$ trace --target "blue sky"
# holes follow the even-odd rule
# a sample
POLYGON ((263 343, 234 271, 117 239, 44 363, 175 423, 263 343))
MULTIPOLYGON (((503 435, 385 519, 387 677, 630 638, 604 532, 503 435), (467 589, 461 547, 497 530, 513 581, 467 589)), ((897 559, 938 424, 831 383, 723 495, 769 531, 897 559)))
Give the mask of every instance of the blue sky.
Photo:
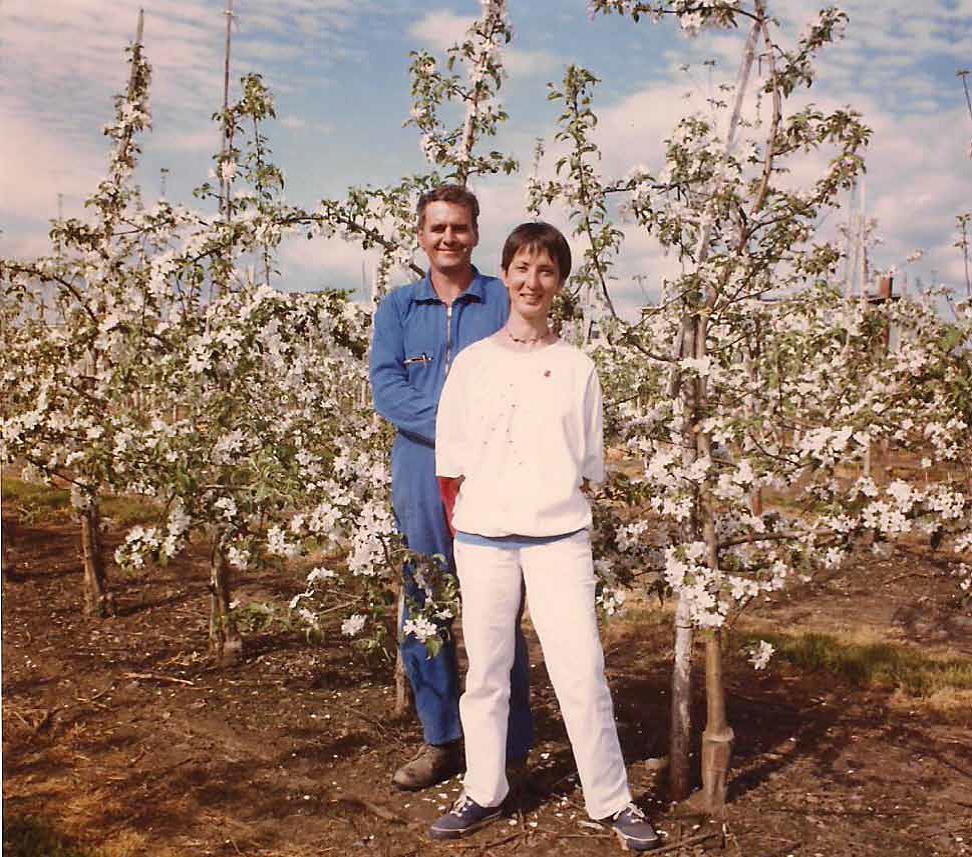
MULTIPOLYGON (((440 55, 479 11, 477 0, 447 0, 423 4, 406 0, 237 0, 231 77, 260 71, 276 96, 279 119, 270 129, 275 161, 285 170, 288 200, 311 208, 321 196, 340 196, 349 184, 383 183, 424 167, 415 129, 401 127, 409 112, 408 52, 423 47, 440 55)), ((955 243, 954 215, 972 208, 972 124, 956 69, 972 67, 972 0, 851 0, 842 6, 851 17, 845 40, 825 53, 821 73, 810 94, 822 106, 854 105, 875 132, 868 155, 867 208, 884 242, 874 250, 874 264, 962 287, 962 262, 955 243), (920 248, 926 253, 918 263, 905 264, 905 256, 920 248)), ((722 77, 734 78, 742 36, 709 31, 687 40, 677 26, 589 16, 584 0, 509 0, 515 40, 505 56, 509 74, 501 98, 510 115, 497 145, 521 158, 522 174, 477 185, 484 211, 478 265, 492 273, 504 231, 523 218, 524 185, 535 137, 552 138, 557 107, 546 102, 546 82, 559 80, 567 63, 584 64, 602 79, 596 100, 605 174, 621 176, 636 164, 658 169, 664 140, 680 116, 694 107, 722 77), (700 63, 709 57, 718 62, 712 76, 700 63)), ((128 0, 4 0, 0 16, 0 257, 43 254, 49 219, 56 216, 59 192, 66 216, 81 216, 83 198, 102 175, 106 150, 100 127, 111 119, 111 97, 125 85, 124 49, 134 34, 139 3, 128 0)), ((209 117, 221 102, 224 0, 156 0, 146 8, 144 46, 153 70, 152 106, 154 130, 144 140, 140 178, 148 201, 159 194, 159 169, 168 168, 167 196, 189 204, 191 188, 205 179, 219 136, 209 117)), ((357 287, 375 260, 338 241, 288 241, 280 254, 282 288, 357 287)), ((628 237, 618 273, 622 303, 633 307, 639 293, 630 276, 646 274, 650 288, 676 264, 631 226, 628 237)), ((796 35, 817 9, 809 0, 769 0, 790 38, 796 35)), ((563 212, 550 211, 547 219, 566 227, 563 212)))

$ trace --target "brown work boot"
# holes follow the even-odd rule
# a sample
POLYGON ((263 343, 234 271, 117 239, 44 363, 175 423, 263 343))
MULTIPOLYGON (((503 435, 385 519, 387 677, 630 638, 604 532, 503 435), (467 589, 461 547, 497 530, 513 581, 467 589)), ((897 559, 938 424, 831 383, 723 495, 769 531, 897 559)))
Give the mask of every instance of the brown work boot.
POLYGON ((403 790, 419 790, 436 784, 455 776, 463 770, 462 747, 461 740, 444 745, 435 745, 423 744, 417 755, 413 759, 396 770, 393 776, 393 784, 403 790))

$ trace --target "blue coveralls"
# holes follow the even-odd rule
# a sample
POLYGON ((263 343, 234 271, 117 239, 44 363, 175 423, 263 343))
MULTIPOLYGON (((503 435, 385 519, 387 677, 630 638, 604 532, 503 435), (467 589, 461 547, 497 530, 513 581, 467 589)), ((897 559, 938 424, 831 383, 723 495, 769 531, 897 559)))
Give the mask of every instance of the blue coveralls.
MULTIPOLYGON (((392 502, 397 524, 410 549, 423 554, 440 554, 447 557, 449 572, 455 574, 452 543, 435 476, 435 424, 439 398, 452 359, 463 348, 497 331, 508 318, 508 296, 501 280, 481 275, 474 267, 472 284, 448 307, 437 297, 427 273, 426 278, 388 293, 375 312, 370 371, 375 410, 397 428, 392 453, 392 502)), ((445 744, 460 738, 459 691, 455 648, 450 639, 433 659, 420 641, 409 635, 401 644, 404 667, 412 688, 426 743, 445 744)), ((510 714, 507 741, 507 759, 524 759, 532 744, 532 721, 529 704, 529 665, 525 640, 518 626, 515 659, 511 674, 510 714)), ((425 595, 415 584, 408 563, 403 570, 406 593, 421 603, 425 595)))

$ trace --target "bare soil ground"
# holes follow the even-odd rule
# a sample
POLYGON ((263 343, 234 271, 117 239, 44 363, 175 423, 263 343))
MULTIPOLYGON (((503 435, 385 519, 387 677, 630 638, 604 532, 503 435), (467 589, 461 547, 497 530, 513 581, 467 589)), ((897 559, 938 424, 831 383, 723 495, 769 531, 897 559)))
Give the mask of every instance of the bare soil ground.
MULTIPOLYGON (((6 827, 39 822, 84 853, 107 857, 197 855, 268 857, 471 854, 598 855, 618 852, 615 838, 587 823, 566 737, 535 638, 531 641, 538 740, 524 793, 507 819, 456 845, 432 844, 424 829, 459 792, 458 780, 414 795, 394 791, 389 774, 421 740, 415 721, 392 719, 393 678, 390 666, 351 653, 335 628, 323 646, 286 631, 250 635, 244 663, 219 669, 206 658, 208 595, 203 555, 112 582, 120 611, 114 619, 94 620, 82 617, 77 533, 72 525, 19 526, 15 547, 16 574, 2 583, 3 807, 6 827)), ((961 701, 937 705, 887 690, 859 686, 829 671, 805 671, 781 659, 758 674, 734 650, 744 626, 731 635, 727 665, 729 711, 736 735, 729 815, 716 826, 666 803, 664 776, 645 762, 666 753, 671 612, 648 604, 632 620, 614 621, 603 632, 610 680, 633 791, 666 835, 666 854, 720 853, 761 857, 972 855, 972 712, 961 701)), ((972 659, 972 623, 931 557, 898 554, 885 561, 863 556, 829 578, 760 604, 746 619, 749 628, 857 634, 864 641, 892 641, 919 651, 972 659)), ((286 602, 301 586, 297 572, 249 574, 236 582, 241 600, 286 602)), ((696 707, 699 728, 705 716, 701 692, 696 707)))

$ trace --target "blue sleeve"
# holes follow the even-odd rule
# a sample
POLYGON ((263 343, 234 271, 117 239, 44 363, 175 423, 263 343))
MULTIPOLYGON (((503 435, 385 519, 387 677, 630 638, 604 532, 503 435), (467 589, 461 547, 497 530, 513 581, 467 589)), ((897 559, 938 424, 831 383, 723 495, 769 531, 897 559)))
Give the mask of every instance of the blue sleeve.
POLYGON ((380 304, 374 316, 374 325, 370 361, 370 377, 375 410, 402 432, 430 445, 434 445, 437 402, 409 383, 405 360, 403 327, 398 307, 390 294, 380 304))

